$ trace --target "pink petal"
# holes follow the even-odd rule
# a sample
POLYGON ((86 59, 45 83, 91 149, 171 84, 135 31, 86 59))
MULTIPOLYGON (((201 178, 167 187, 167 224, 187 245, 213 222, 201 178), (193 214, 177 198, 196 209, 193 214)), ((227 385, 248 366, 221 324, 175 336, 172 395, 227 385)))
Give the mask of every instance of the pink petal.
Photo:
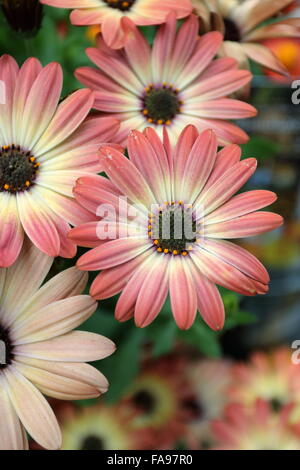
POLYGON ((60 238, 56 227, 43 203, 37 198, 27 192, 17 194, 17 199, 18 209, 23 227, 30 240, 42 251, 50 256, 58 256, 60 249, 60 238))
POLYGON ((211 78, 220 73, 227 72, 225 71, 236 69, 236 64, 237 64, 235 59, 231 57, 222 57, 217 59, 216 59, 210 63, 208 67, 204 70, 201 76, 202 81, 203 80, 209 78, 211 78))
POLYGON ((176 77, 183 69, 186 63, 190 58, 195 49, 197 42, 199 26, 198 18, 194 15, 190 15, 187 19, 182 25, 178 31, 176 36, 173 48, 171 61, 169 73, 170 77, 176 77))
POLYGON ((72 229, 68 233, 68 238, 75 244, 84 247, 88 247, 92 248, 100 245, 101 243, 97 234, 97 229, 98 221, 91 221, 93 222, 88 222, 72 229))
POLYGON ((252 236, 276 229, 283 224, 283 219, 280 215, 269 212, 260 211, 247 214, 235 219, 224 222, 209 225, 205 227, 205 236, 215 238, 240 238, 252 236))
POLYGON ((129 18, 125 16, 122 20, 121 23, 127 36, 125 47, 125 53, 128 61, 132 68, 145 86, 151 83, 152 78, 150 65, 151 61, 151 50, 148 43, 143 35, 139 31, 134 24, 129 18))
POLYGON ((256 295, 257 289, 253 281, 233 266, 225 262, 204 249, 191 252, 190 255, 193 261, 201 273, 205 276, 212 282, 241 294, 251 296, 256 295))
POLYGON ((195 100, 185 106, 184 111, 185 113, 202 117, 207 118, 230 119, 240 119, 244 118, 253 117, 257 114, 257 110, 251 105, 247 103, 238 100, 225 98, 216 100, 200 101, 195 100))
POLYGON ((164 24, 160 26, 155 37, 152 49, 151 60, 151 65, 153 81, 155 83, 161 83, 165 81, 168 82, 169 80, 169 68, 171 61, 174 45, 176 34, 176 15, 174 11, 169 13, 164 24))
POLYGON ((58 107, 48 127, 33 150, 39 154, 43 154, 52 148, 58 145, 77 129, 85 118, 92 107, 94 100, 94 96, 90 89, 81 89, 71 94, 64 100, 61 103, 58 107))
POLYGON ((19 255, 23 244, 24 232, 21 224, 16 202, 16 198, 14 194, 12 195, 8 193, 2 193, 0 197, 1 202, 0 217, 0 268, 11 266, 15 261, 19 255))
POLYGON ((213 59, 221 45, 223 38, 221 34, 216 31, 212 31, 202 36, 198 41, 196 49, 192 55, 190 59, 182 71, 176 79, 176 81, 180 86, 181 90, 185 88, 195 80, 205 69, 210 63, 213 59))
POLYGON ((94 48, 88 48, 86 52, 89 58, 106 74, 114 80, 126 90, 136 95, 137 93, 143 89, 143 85, 138 78, 130 68, 128 63, 121 58, 124 56, 108 56, 101 50, 94 48))
POLYGON ((103 299, 111 297, 119 293, 126 285, 133 273, 143 262, 149 255, 146 251, 140 255, 134 258, 129 261, 115 267, 108 269, 104 270, 96 276, 91 286, 90 293, 91 296, 96 299, 103 299))
POLYGON ((28 58, 24 63, 20 69, 18 74, 14 96, 14 105, 12 117, 13 121, 13 142, 19 142, 19 137, 18 133, 23 124, 23 116, 25 104, 29 93, 34 82, 37 77, 42 70, 42 66, 38 60, 34 58, 28 58))
POLYGON ((174 151, 174 177, 175 185, 174 192, 181 197, 179 194, 181 189, 182 181, 182 176, 184 173, 189 156, 192 148, 197 139, 199 134, 195 126, 187 125, 180 134, 174 151))
POLYGON ((22 133, 20 133, 21 142, 23 146, 32 149, 47 127, 53 116, 60 98, 62 86, 62 69, 58 63, 51 63, 41 70, 33 84, 27 98, 23 114, 23 120, 22 133))
POLYGON ((213 170, 205 186, 204 191, 208 190, 218 179, 222 177, 225 172, 231 167, 235 165, 240 160, 242 152, 240 147, 234 144, 225 147, 218 152, 213 170))
POLYGON ((210 281, 207 277, 202 275, 199 271, 198 268, 192 264, 193 274, 194 281, 197 294, 198 308, 203 319, 207 324, 211 328, 216 331, 220 330, 224 327, 225 316, 224 305, 220 294, 215 284, 210 281))
POLYGON ((126 32, 123 27, 121 20, 121 18, 116 15, 105 15, 101 22, 101 30, 104 40, 108 46, 114 49, 119 49, 123 47, 126 41, 126 32))
POLYGON ((148 213, 151 209, 151 205, 156 203, 155 198, 146 181, 144 178, 132 162, 126 158, 123 154, 110 147, 101 147, 100 162, 103 166, 104 170, 114 184, 122 191, 124 195, 128 196, 133 203, 140 205, 144 205, 144 212, 148 213))
POLYGON ((179 328, 184 330, 189 329, 194 322, 197 310, 197 295, 192 276, 186 259, 184 259, 180 256, 172 256, 170 262, 169 281, 170 297, 172 310, 175 321, 179 328))
POLYGON ((252 76, 248 70, 229 70, 215 75, 213 80, 209 77, 196 83, 185 90, 183 95, 184 101, 189 102, 189 100, 193 101, 196 97, 201 97, 201 101, 206 101, 224 97, 236 91, 246 85, 251 80, 252 76))
POLYGON ((208 214, 231 198, 231 196, 239 190, 256 170, 257 162, 254 158, 249 158, 244 160, 243 160, 227 170, 221 178, 220 178, 211 186, 207 190, 202 192, 196 202, 197 204, 201 208, 204 215, 208 214))
POLYGON ((134 313, 135 306, 140 290, 148 273, 149 269, 157 255, 157 253, 150 250, 147 254, 147 258, 139 265, 128 281, 119 298, 116 306, 115 313, 115 317, 118 321, 122 322, 126 321, 132 317, 134 313))
POLYGON ((165 302, 168 292, 169 287, 168 282, 168 273, 169 257, 163 254, 157 254, 156 257, 152 257, 152 266, 149 268, 137 297, 134 314, 136 327, 146 327, 156 318, 165 302))
POLYGON ((0 103, 0 136, 2 136, 2 145, 11 145, 13 136, 12 122, 13 104, 13 100, 17 76, 19 71, 18 66, 14 58, 6 54, 1 56, 0 61, 0 80, 4 82, 5 90, 5 104, 0 103))
POLYGON ((160 163, 160 155, 157 155, 147 138, 143 134, 138 131, 132 131, 128 138, 128 153, 130 159, 148 183, 157 201, 162 202, 168 200, 167 183, 163 172, 163 168, 160 163))
POLYGON ((189 155, 182 178, 182 182, 178 197, 182 194, 186 203, 193 203, 195 199, 199 194, 204 186, 213 168, 217 154, 217 140, 215 135, 211 130, 207 130, 199 135, 192 148, 189 155))
POLYGON ((278 59, 272 51, 265 46, 260 44, 248 43, 243 44, 243 49, 249 58, 258 63, 276 72, 286 76, 289 75, 288 71, 284 64, 278 59))
POLYGON ((126 262, 137 256, 150 248, 152 245, 146 238, 137 238, 133 237, 131 238, 122 238, 110 241, 100 246, 93 249, 81 256, 77 263, 79 269, 91 271, 110 268, 126 262))
POLYGON ((268 273, 262 264, 250 253, 241 247, 228 241, 220 240, 206 239, 204 242, 203 247, 208 251, 225 262, 235 267, 249 277, 264 284, 268 284, 270 280, 268 273))
POLYGON ((239 217, 248 213, 256 211, 275 202, 277 198, 276 194, 270 191, 262 190, 254 190, 239 194, 233 197, 227 202, 223 205, 205 217, 205 225, 222 222, 239 217))

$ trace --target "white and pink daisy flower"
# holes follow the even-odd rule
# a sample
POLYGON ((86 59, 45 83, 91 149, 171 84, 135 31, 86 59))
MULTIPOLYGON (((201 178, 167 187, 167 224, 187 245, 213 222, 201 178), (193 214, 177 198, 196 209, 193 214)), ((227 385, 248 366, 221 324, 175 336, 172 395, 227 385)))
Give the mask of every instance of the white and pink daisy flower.
POLYGON ((0 101, 0 267, 7 267, 14 263, 21 250, 25 233, 40 250, 51 256, 74 257, 77 248, 65 237, 71 226, 89 220, 88 212, 77 204, 73 197, 72 190, 74 183, 79 176, 96 172, 99 168, 96 152, 101 143, 110 141, 118 129, 119 124, 115 119, 99 117, 86 119, 94 101, 93 91, 85 89, 78 90, 59 103, 62 87, 62 71, 59 64, 52 63, 43 68, 37 59, 29 58, 20 69, 12 57, 5 55, 0 58, 0 79, 4 95, 0 101))
POLYGON ((112 354, 115 348, 113 343, 108 339, 99 335, 82 331, 72 331, 92 315, 98 304, 88 295, 79 295, 84 290, 88 277, 74 267, 60 273, 40 287, 54 260, 40 251, 26 239, 21 255, 12 267, 0 269, 0 296, 1 300, 0 329, 1 358, 0 365, 0 450, 22 450, 28 448, 26 432, 42 446, 48 449, 58 449, 61 444, 61 433, 54 414, 42 393, 50 397, 66 400, 76 400, 86 398, 95 398, 108 389, 108 382, 100 372, 85 362, 104 358, 112 354))
POLYGON ((287 18, 282 15, 283 9, 292 5, 293 0, 218 0, 192 0, 193 6, 195 11, 201 18, 201 24, 205 31, 219 30, 224 36, 224 42, 220 51, 223 55, 236 58, 243 69, 249 67, 249 59, 280 74, 287 75, 288 70, 283 62, 273 52, 264 41, 273 38, 300 38, 300 18, 287 18))
POLYGON ((154 0, 40 0, 41 3, 61 8, 76 8, 70 15, 71 21, 74 25, 101 25, 101 30, 105 42, 109 46, 115 49, 123 47, 127 39, 127 33, 123 18, 130 18, 135 24, 141 26, 163 24, 169 12, 174 11, 178 19, 188 16, 192 10, 192 5, 190 0, 154 0))
POLYGON ((177 31, 176 14, 169 14, 166 23, 159 28, 152 48, 129 18, 124 23, 128 31, 128 40, 123 50, 116 51, 107 47, 99 35, 96 48, 88 48, 86 53, 99 69, 84 67, 78 68, 75 73, 78 80, 95 91, 95 108, 117 118, 122 122, 118 136, 121 142, 125 143, 129 132, 134 129, 142 130, 149 125, 157 130, 162 135, 163 127, 168 127, 171 141, 175 143, 182 129, 189 124, 195 125, 199 131, 210 128, 216 132, 220 144, 235 143, 245 143, 248 139, 247 134, 228 120, 255 116, 256 110, 250 104, 227 97, 250 82, 252 76, 249 71, 237 69, 236 61, 231 58, 213 60, 222 43, 223 37, 219 32, 212 32, 199 37, 198 32, 199 25, 198 20, 194 15, 190 16, 177 31))
POLYGON ((102 271, 96 278, 91 287, 91 295, 99 300, 122 292, 116 307, 115 317, 122 322, 134 316, 137 327, 144 327, 151 323, 160 311, 169 293, 175 321, 180 328, 187 329, 193 324, 198 309, 209 326, 216 330, 222 329, 224 321, 224 307, 216 284, 245 295, 265 294, 268 290, 269 276, 259 261, 244 249, 226 240, 256 235, 279 227, 282 223, 282 216, 258 210, 276 201, 276 195, 269 191, 256 190, 233 196, 256 170, 256 159, 250 158, 240 161, 241 151, 237 145, 229 145, 217 154, 217 138, 213 131, 207 130, 200 134, 194 126, 187 126, 181 134, 175 149, 171 147, 166 130, 163 144, 153 128, 147 128, 144 134, 138 131, 131 132, 128 139, 129 159, 112 147, 102 147, 100 161, 109 179, 98 176, 80 178, 74 190, 77 201, 93 213, 100 215, 107 204, 113 209, 102 222, 92 221, 70 231, 69 238, 81 246, 94 247, 78 259, 78 267, 83 270, 102 271), (127 207, 125 211, 120 210, 120 196, 126 196, 127 207), (170 232, 164 232, 165 221, 169 222, 170 232), (105 229, 111 234, 105 236, 105 229))
POLYGON ((215 450, 300 450, 300 439, 296 429, 289 423, 293 412, 293 405, 287 405, 278 413, 274 413, 268 402, 261 400, 257 400, 250 408, 240 404, 235 403, 228 405, 223 418, 213 421, 212 425, 215 441, 215 450))

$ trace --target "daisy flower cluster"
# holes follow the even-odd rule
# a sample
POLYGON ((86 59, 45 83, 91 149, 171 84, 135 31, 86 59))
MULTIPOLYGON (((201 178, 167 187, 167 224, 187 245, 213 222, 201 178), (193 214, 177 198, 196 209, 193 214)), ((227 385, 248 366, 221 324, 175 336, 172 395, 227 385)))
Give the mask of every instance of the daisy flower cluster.
MULTIPOLYGON (((96 301, 120 295, 115 307, 115 321, 123 322, 133 318, 137 327, 147 327, 158 316, 169 297, 175 324, 184 331, 192 327, 198 311, 208 327, 216 331, 222 330, 225 320, 225 308, 218 286, 248 296, 267 293, 270 279, 265 267, 252 254, 230 240, 254 236, 278 228, 284 222, 280 215, 262 209, 274 203, 277 197, 273 192, 261 189, 239 192, 256 170, 255 158, 243 158, 241 147, 250 138, 240 126, 243 119, 254 117, 258 111, 249 103, 237 98, 245 87, 251 89, 252 77, 247 59, 252 59, 282 74, 288 71, 262 41, 274 37, 299 38, 299 18, 280 18, 290 1, 266 1, 267 7, 257 0, 236 1, 146 0, 45 0, 3 1, 0 5, 11 29, 27 38, 43 30, 42 16, 53 7, 71 9, 70 22, 78 26, 95 26, 99 32, 94 47, 86 49, 87 61, 70 71, 77 83, 70 94, 65 93, 62 65, 57 62, 41 61, 30 53, 23 60, 4 53, 0 58, 0 433, 0 449, 27 449, 29 438, 45 449, 104 446, 105 436, 98 439, 98 418, 105 430, 114 429, 113 415, 123 422, 130 419, 133 436, 129 443, 121 433, 108 447, 134 448, 138 434, 146 442, 149 437, 138 429, 151 428, 153 437, 168 419, 173 422, 174 441, 180 437, 183 423, 193 408, 182 365, 162 365, 154 370, 148 364, 124 400, 125 414, 100 406, 97 412, 78 417, 87 433, 85 442, 69 435, 69 427, 76 426, 76 413, 70 412, 72 421, 61 431, 50 405, 44 396, 65 401, 98 397, 108 389, 108 381, 100 371, 86 363, 106 358, 114 352, 115 344, 99 332, 89 332, 76 329, 102 307, 96 301), (174 397, 163 380, 166 370, 175 379, 167 385, 175 390, 177 380, 184 380, 183 395, 174 397), (146 33, 151 26, 154 37, 150 41, 146 33), (148 385, 158 397, 147 396, 148 385), (57 256, 67 269, 58 269, 57 256), (178 414, 178 400, 186 404, 178 414), (92 272, 93 281, 89 283, 88 272, 92 272)), ((172 445, 169 433, 163 429, 160 446, 172 445)), ((63 32, 60 39, 61 57, 68 45, 63 32)), ((78 35, 86 35, 86 29, 77 28, 78 35)), ((225 385, 220 378, 216 386, 222 390, 225 385)), ((211 374, 202 363, 203 374, 211 374)), ((217 434, 225 428, 216 424, 217 434)))
MULTIPOLYGON (((235 362, 231 360, 198 358, 189 354, 181 355, 175 354, 145 361, 135 381, 131 384, 117 404, 108 404, 104 402, 86 407, 77 407, 69 402, 53 400, 52 404, 58 417, 62 430, 62 450, 157 450, 172 449, 207 450, 300 450, 300 396, 299 391, 300 371, 299 366, 291 362, 292 352, 284 346, 269 352, 254 352, 247 361, 235 362)), ((30 446, 33 450, 42 448, 32 441, 30 446)))

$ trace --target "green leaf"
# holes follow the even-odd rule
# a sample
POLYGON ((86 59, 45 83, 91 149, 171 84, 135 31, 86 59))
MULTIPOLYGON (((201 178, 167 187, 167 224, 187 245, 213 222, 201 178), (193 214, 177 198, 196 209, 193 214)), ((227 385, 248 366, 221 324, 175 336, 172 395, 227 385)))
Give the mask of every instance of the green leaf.
POLYGON ((239 325, 244 325, 251 324, 257 322, 257 317, 253 314, 248 312, 240 311, 233 314, 227 316, 225 323, 224 329, 230 329, 235 327, 239 325))
POLYGON ((243 158, 253 157, 259 159, 257 160, 262 160, 274 157, 274 155, 280 153, 281 149, 281 145, 277 142, 273 140, 264 137, 258 136, 253 136, 247 144, 241 145, 243 152, 243 158))
POLYGON ((210 357, 221 357, 221 350, 220 345, 218 339, 218 334, 205 325, 202 320, 196 320, 192 327, 186 331, 180 331, 178 335, 181 341, 194 347, 198 349, 203 355, 210 357))
POLYGON ((105 396, 105 400, 110 403, 113 403, 120 399, 126 390, 138 374, 140 368, 141 350, 142 345, 145 335, 145 330, 133 327, 128 332, 128 326, 126 334, 118 344, 117 351, 109 358, 105 360, 105 364, 103 365, 104 360, 99 364, 99 368, 106 376, 111 384, 108 392, 105 396))
POLYGON ((152 353, 153 357, 158 357, 164 354, 169 354, 172 350, 177 337, 178 328, 172 316, 168 320, 160 316, 160 321, 157 320, 148 327, 146 331, 147 337, 152 343, 152 353))

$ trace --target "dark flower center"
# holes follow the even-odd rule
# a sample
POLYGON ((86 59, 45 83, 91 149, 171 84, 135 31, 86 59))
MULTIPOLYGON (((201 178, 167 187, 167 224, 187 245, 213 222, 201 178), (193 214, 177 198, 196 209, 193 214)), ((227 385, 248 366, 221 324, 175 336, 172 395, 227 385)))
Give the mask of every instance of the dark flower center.
POLYGON ((270 400, 270 404, 272 409, 275 413, 279 412, 282 408, 283 404, 279 398, 274 398, 270 400))
POLYGON ((40 164, 36 160, 36 159, 29 151, 23 150, 18 146, 13 145, 9 146, 3 146, 0 150, 0 192, 7 191, 12 193, 21 192, 29 189, 34 183, 38 169, 40 164))
POLYGON ((156 248, 158 252, 169 254, 186 256, 192 248, 192 244, 197 241, 197 225, 194 219, 191 205, 184 205, 181 201, 177 203, 167 203, 162 207, 159 208, 156 214, 150 214, 148 221, 148 234, 156 248))
POLYGON ((191 419, 195 419, 200 420, 204 418, 205 416, 205 411, 202 405, 197 398, 193 397, 189 397, 188 399, 184 400, 183 404, 183 408, 186 410, 189 415, 191 419))
POLYGON ((178 90, 176 90, 170 86, 164 85, 161 87, 154 87, 151 85, 145 89, 145 93, 142 100, 143 102, 143 106, 142 113, 147 119, 149 123, 160 124, 171 124, 171 122, 178 113, 180 113, 180 107, 182 104, 178 97, 178 90))
POLYGON ((239 42, 241 39, 241 33, 239 28, 233 20, 226 18, 224 20, 225 27, 225 31, 224 40, 239 42))
POLYGON ((104 0, 108 5, 109 7, 121 10, 122 11, 126 11, 130 10, 130 9, 135 2, 135 0, 104 0))
POLYGON ((40 28, 42 20, 43 12, 43 7, 39 1, 40 0, 1 0, 0 2, 4 14, 11 27, 16 31, 28 34, 33 34, 40 28))
POLYGON ((13 357, 13 347, 8 330, 0 325, 0 370, 5 368, 10 364, 11 364, 13 357))
POLYGON ((156 401, 154 396, 146 390, 140 390, 134 395, 133 400, 133 401, 137 408, 147 414, 151 414, 154 410, 156 405, 156 401))
POLYGON ((105 448, 103 439, 97 436, 93 435, 89 435, 84 438, 81 445, 81 449, 79 450, 98 450, 98 451, 106 449, 105 448))

